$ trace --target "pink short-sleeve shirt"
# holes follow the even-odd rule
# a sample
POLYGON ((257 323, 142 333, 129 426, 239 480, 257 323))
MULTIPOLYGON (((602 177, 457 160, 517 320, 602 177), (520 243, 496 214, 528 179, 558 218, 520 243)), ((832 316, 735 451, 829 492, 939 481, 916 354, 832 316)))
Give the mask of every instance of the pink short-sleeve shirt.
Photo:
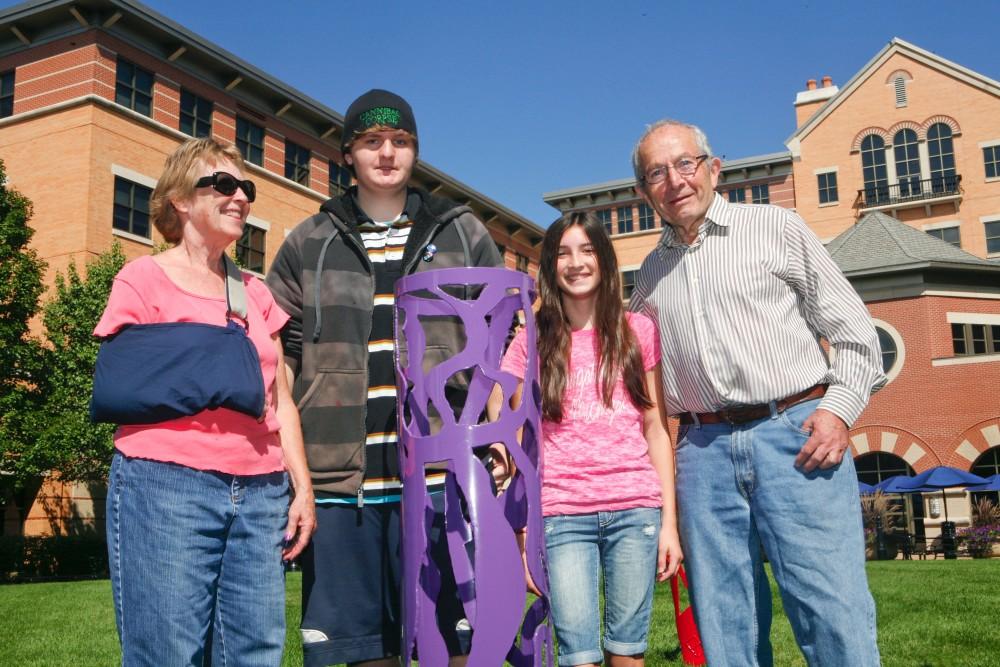
MULTIPOLYGON (((563 399, 563 419, 561 424, 543 420, 542 425, 542 512, 546 516, 662 506, 659 478, 648 457, 648 446, 643 433, 643 415, 630 400, 621 377, 616 381, 610 408, 604 405, 598 388, 596 335, 592 329, 572 332, 568 382, 563 399)), ((627 313, 628 322, 641 348, 644 369, 648 371, 659 363, 659 348, 655 326, 650 319, 639 313, 627 313)), ((523 379, 526 360, 526 337, 522 329, 512 342, 501 364, 501 369, 523 379)))
MULTIPOLYGON (((264 421, 260 422, 248 415, 224 408, 203 411, 195 415, 148 425, 123 425, 117 429, 114 439, 116 449, 128 456, 181 464, 193 468, 242 475, 263 474, 282 470, 284 466, 278 434, 279 425, 273 406, 273 388, 277 364, 277 352, 272 338, 289 318, 278 306, 266 286, 254 277, 244 274, 248 314, 248 334, 260 357, 268 406, 264 421)), ((193 322, 226 325, 227 299, 201 296, 186 291, 175 285, 151 256, 145 256, 127 264, 115 278, 108 304, 94 332, 94 336, 107 337, 126 325, 175 322, 193 322)))

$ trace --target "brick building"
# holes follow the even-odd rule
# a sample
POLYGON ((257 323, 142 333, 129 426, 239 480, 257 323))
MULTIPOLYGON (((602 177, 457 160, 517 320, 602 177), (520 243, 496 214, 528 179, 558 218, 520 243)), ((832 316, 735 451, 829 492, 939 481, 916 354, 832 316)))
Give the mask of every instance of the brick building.
MULTIPOLYGON (((785 142, 787 151, 724 162, 717 190, 733 202, 776 204, 796 209, 825 244, 867 304, 878 328, 890 384, 877 394, 851 432, 852 448, 862 480, 871 483, 895 474, 913 474, 937 465, 950 465, 985 475, 1000 473, 1000 401, 994 388, 1000 381, 1000 122, 1000 83, 904 41, 895 38, 840 89, 827 77, 811 81, 795 98, 794 131, 785 142)), ((626 300, 633 284, 632 273, 658 241, 663 224, 635 194, 633 177, 546 193, 544 200, 561 211, 590 210, 607 224, 620 259, 626 300)), ((915 506, 911 531, 934 535, 943 512, 937 496, 915 506)), ((961 525, 969 520, 968 495, 960 490, 948 493, 948 515, 961 525)))
MULTIPOLYGON (((212 136, 238 145, 247 163, 247 177, 256 181, 258 194, 243 236, 235 247, 246 268, 264 274, 286 234, 330 196, 341 193, 352 182, 339 151, 343 115, 133 0, 35 0, 0 11, 0 157, 4 162, 10 184, 33 201, 34 248, 48 264, 48 279, 74 262, 79 267, 118 240, 130 259, 150 252, 162 240, 148 221, 148 201, 166 156, 190 136, 212 136)), ((543 228, 427 163, 419 161, 413 177, 414 184, 470 206, 486 224, 510 267, 535 273, 543 228)), ((23 530, 29 534, 49 532, 49 514, 41 506, 76 508, 83 520, 93 519, 95 510, 84 501, 91 491, 79 485, 43 488, 23 530)), ((15 530, 10 501, 5 504, 5 532, 15 530)))

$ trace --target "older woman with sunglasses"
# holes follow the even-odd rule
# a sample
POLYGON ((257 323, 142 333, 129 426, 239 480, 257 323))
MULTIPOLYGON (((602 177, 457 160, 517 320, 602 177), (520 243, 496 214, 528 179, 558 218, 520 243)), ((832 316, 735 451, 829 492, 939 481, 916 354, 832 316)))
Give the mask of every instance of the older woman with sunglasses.
MULTIPOLYGON (((136 376, 154 375, 138 383, 137 394, 151 389, 174 413, 161 406, 149 413, 119 417, 107 501, 107 534, 115 609, 124 665, 202 665, 210 651, 212 665, 280 665, 285 636, 283 559, 295 558, 309 540, 315 524, 313 491, 305 463, 298 413, 290 395, 278 333, 288 318, 260 281, 227 265, 226 248, 239 238, 256 194, 254 182, 244 179, 242 158, 235 148, 208 138, 183 143, 169 158, 151 199, 152 222, 172 248, 128 263, 115 278, 109 302, 95 332, 108 345, 130 329, 158 336, 157 343, 134 346, 131 352, 147 355, 148 363, 130 362, 136 376), (256 363, 248 391, 258 390, 259 403, 255 409, 238 408, 238 400, 191 405, 201 396, 239 394, 246 383, 227 367, 234 346, 256 363), (205 364, 163 363, 164 359, 205 359, 205 364), (289 501, 289 477, 295 493, 289 501)), ((117 401, 130 406, 131 391, 125 391, 117 401)))

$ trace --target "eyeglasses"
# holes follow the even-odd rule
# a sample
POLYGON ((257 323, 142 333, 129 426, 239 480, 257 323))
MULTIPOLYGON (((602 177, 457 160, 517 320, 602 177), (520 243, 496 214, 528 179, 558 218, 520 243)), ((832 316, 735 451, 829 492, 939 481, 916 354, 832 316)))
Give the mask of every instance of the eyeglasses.
POLYGON ((657 184, 666 180, 669 169, 674 169, 681 177, 689 177, 694 175, 701 163, 709 157, 706 153, 695 157, 683 157, 679 159, 671 165, 664 165, 652 167, 646 172, 642 182, 652 185, 657 184))
POLYGON ((224 172, 216 172, 209 176, 202 177, 195 183, 195 187, 199 188, 206 187, 212 187, 218 192, 226 196, 233 196, 236 192, 237 188, 241 189, 246 196, 248 202, 254 202, 256 195, 256 188, 254 183, 249 180, 240 180, 228 173, 224 172))

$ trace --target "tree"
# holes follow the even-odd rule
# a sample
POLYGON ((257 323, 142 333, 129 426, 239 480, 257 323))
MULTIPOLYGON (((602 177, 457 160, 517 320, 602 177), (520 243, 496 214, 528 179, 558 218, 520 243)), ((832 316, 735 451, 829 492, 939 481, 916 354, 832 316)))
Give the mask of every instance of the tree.
POLYGON ((19 477, 28 478, 58 471, 62 480, 89 480, 105 478, 111 457, 114 426, 106 424, 92 424, 89 419, 89 402, 92 389, 94 369, 99 343, 92 333, 106 305, 114 277, 126 261, 119 243, 115 243, 112 248, 87 264, 85 278, 81 277, 74 262, 70 264, 65 275, 56 275, 53 298, 44 306, 44 321, 47 342, 43 354, 44 373, 38 377, 38 387, 42 397, 35 409, 20 416, 18 430, 33 437, 20 439, 21 448, 13 462, 7 463, 19 477))
POLYGON ((40 297, 44 289, 42 281, 45 264, 28 245, 34 233, 28 225, 32 210, 30 201, 14 189, 7 188, 4 165, 0 160, 0 442, 4 443, 0 455, 0 470, 9 471, 9 456, 23 447, 14 417, 33 410, 40 398, 38 382, 42 352, 40 340, 30 335, 30 321, 38 313, 40 297))

